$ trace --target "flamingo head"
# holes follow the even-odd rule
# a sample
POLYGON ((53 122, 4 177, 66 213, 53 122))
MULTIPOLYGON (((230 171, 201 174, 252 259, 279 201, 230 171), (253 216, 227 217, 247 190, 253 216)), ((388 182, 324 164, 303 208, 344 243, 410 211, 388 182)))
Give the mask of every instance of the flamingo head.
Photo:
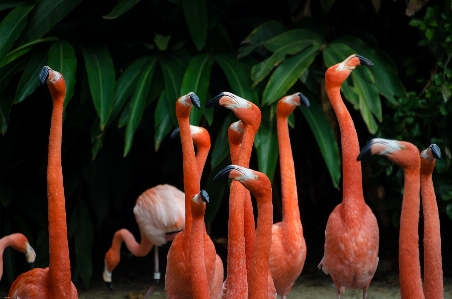
POLYGON ((39 81, 42 85, 47 83, 50 92, 54 101, 64 101, 66 90, 66 86, 65 81, 61 73, 53 70, 48 66, 44 66, 41 70, 39 77, 39 81))
MULTIPOLYGON (((190 126, 190 131, 193 142, 198 149, 203 148, 210 149, 211 145, 210 136, 208 132, 205 128, 197 126, 191 125, 190 126)), ((177 128, 171 133, 170 138, 174 138, 180 135, 180 128, 177 128)))
POLYGON ((231 144, 236 145, 240 145, 242 141, 244 131, 244 127, 243 122, 239 120, 231 124, 228 129, 228 140, 231 144))
POLYGON ((32 269, 34 265, 34 262, 36 258, 36 254, 34 250, 28 242, 26 242, 26 246, 25 255, 27 262, 29 265, 30 269, 32 269))
POLYGON ((257 129, 259 128, 261 120, 261 112, 259 108, 253 103, 236 95, 229 92, 222 92, 209 101, 206 105, 206 109, 207 108, 219 105, 223 106, 228 109, 232 110, 237 117, 243 122, 245 126, 251 126, 257 129))
POLYGON ((176 102, 176 115, 180 117, 188 117, 190 113, 192 105, 193 106, 194 106, 199 109, 200 109, 200 102, 199 97, 193 92, 191 92, 178 98, 176 102))
POLYGON ((207 192, 208 191, 202 190, 192 198, 191 207, 191 211, 193 218, 200 218, 204 215, 206 207, 206 204, 209 203, 209 196, 207 192))
POLYGON ((302 104, 307 107, 310 107, 310 103, 306 96, 305 96, 301 93, 299 92, 289 96, 286 96, 280 99, 277 106, 277 114, 278 116, 287 117, 293 112, 296 107, 301 105, 302 104))
POLYGON ((412 144, 408 142, 402 141, 392 140, 380 138, 374 138, 363 148, 358 156, 357 160, 360 161, 366 157, 372 155, 382 155, 387 156, 389 160, 405 169, 406 168, 414 168, 419 167, 420 160, 419 159, 419 150, 412 144))
POLYGON ((353 54, 348 57, 342 62, 332 66, 326 71, 325 76, 325 81, 327 85, 332 86, 339 86, 347 79, 350 74, 356 67, 360 65, 373 66, 372 62, 366 58, 357 54, 353 54))
POLYGON ((435 144, 431 144, 428 148, 424 150, 420 153, 421 167, 421 173, 425 175, 431 175, 435 166, 436 162, 436 159, 440 159, 441 157, 441 151, 439 147, 435 144))

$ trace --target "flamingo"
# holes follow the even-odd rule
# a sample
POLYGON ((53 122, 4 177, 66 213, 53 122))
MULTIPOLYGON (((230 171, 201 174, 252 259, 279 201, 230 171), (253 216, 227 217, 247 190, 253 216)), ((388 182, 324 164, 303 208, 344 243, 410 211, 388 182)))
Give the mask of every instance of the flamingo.
POLYGON ((372 62, 361 56, 353 54, 342 62, 330 67, 325 74, 325 86, 327 94, 337 117, 340 129, 341 137, 343 172, 343 196, 342 203, 336 206, 328 218, 325 235, 324 255, 319 266, 326 274, 330 274, 337 289, 337 298, 339 299, 344 288, 363 289, 363 298, 367 297, 367 291, 378 264, 379 229, 376 218, 365 202, 363 197, 361 163, 355 160, 360 151, 357 134, 351 117, 340 96, 340 87, 356 66, 363 65, 373 66, 372 62))
POLYGON ((228 177, 240 183, 252 193, 256 199, 258 212, 257 225, 255 238, 250 265, 250 278, 248 288, 248 296, 235 298, 263 299, 268 297, 268 276, 269 268, 268 264, 271 244, 271 234, 273 218, 272 193, 271 182, 265 174, 246 168, 236 165, 229 165, 219 172, 214 178, 215 181, 228 177))
POLYGON ((62 125, 63 121, 63 106, 66 90, 65 80, 59 72, 52 70, 49 66, 44 66, 40 72, 39 79, 41 84, 47 83, 50 92, 52 97, 53 105, 51 120, 48 157, 47 180, 48 206, 49 234, 49 267, 44 269, 40 268, 35 268, 22 274, 15 280, 11 286, 8 296, 12 298, 28 298, 73 299, 78 297, 77 290, 71 280, 69 253, 67 235, 65 202, 61 161, 62 125))
POLYGON ((191 202, 192 224, 192 229, 190 239, 190 251, 191 269, 190 267, 193 293, 193 299, 209 299, 211 298, 209 289, 205 263, 204 258, 204 235, 206 231, 204 220, 206 205, 209 201, 208 193, 204 190, 202 190, 194 196, 191 202))
POLYGON ((432 178, 432 174, 434 169, 436 160, 441 158, 441 152, 439 148, 436 144, 431 144, 428 148, 422 151, 420 155, 420 183, 424 221, 424 293, 426 298, 440 299, 444 298, 443 274, 442 267, 441 244, 440 227, 439 216, 432 178))
MULTIPOLYGON (((184 178, 185 202, 185 229, 175 237, 168 253, 167 261, 165 290, 168 298, 192 298, 193 294, 191 284, 190 270, 191 264, 189 256, 191 224, 192 224, 191 211, 191 200, 196 194, 200 192, 200 177, 198 174, 190 128, 189 121, 190 110, 193 105, 199 109, 199 99, 195 93, 192 92, 188 94, 180 97, 176 102, 176 115, 178 120, 182 145, 184 178)), ((212 298, 220 298, 222 293, 223 271, 222 261, 216 253, 214 245, 207 233, 204 233, 204 252, 206 269, 208 280, 210 293, 212 298)))
POLYGON ((294 163, 289 135, 288 124, 288 117, 294 110, 298 106, 302 103, 309 108, 310 103, 307 98, 301 93, 297 93, 280 99, 277 106, 277 130, 280 161, 280 165, 282 198, 282 221, 274 224, 272 228, 272 244, 270 254, 269 266, 277 293, 280 294, 282 299, 286 298, 294 283, 301 273, 306 259, 306 246, 303 234, 303 230, 300 218, 294 163))
POLYGON ((3 273, 3 252, 6 247, 10 247, 23 253, 24 253, 28 264, 29 264, 31 268, 36 258, 36 254, 34 250, 30 245, 27 238, 23 234, 19 233, 14 233, 4 237, 0 239, 0 281, 3 273))
POLYGON ((425 298, 422 288, 419 255, 419 247, 418 242, 419 238, 418 231, 420 204, 420 165, 419 150, 412 144, 408 142, 378 138, 374 138, 362 149, 357 159, 361 160, 367 156, 374 155, 384 155, 392 162, 402 167, 404 174, 404 191, 400 220, 399 251, 399 258, 401 298, 412 299, 425 298))
MULTIPOLYGON (((146 256, 154 245, 154 278, 158 285, 160 277, 159 266, 158 247, 161 246, 174 239, 176 233, 184 229, 185 219, 185 194, 174 186, 165 184, 156 186, 147 190, 138 197, 136 204, 133 210, 138 224, 141 236, 141 245, 136 241, 134 237, 128 230, 124 229, 118 230, 115 234, 112 242, 112 246, 107 252, 105 256, 105 265, 103 275, 104 281, 109 289, 113 289, 111 276, 114 269, 118 264, 120 260, 120 248, 123 241, 134 256, 146 256)), ((210 148, 210 138, 207 130, 201 127, 191 126, 191 134, 194 143, 198 150, 198 154, 196 157, 199 172, 201 174, 210 148)), ((177 137, 180 131, 177 127, 171 135, 171 138, 177 137)), ((155 286, 151 286, 144 298, 151 294, 155 286)))

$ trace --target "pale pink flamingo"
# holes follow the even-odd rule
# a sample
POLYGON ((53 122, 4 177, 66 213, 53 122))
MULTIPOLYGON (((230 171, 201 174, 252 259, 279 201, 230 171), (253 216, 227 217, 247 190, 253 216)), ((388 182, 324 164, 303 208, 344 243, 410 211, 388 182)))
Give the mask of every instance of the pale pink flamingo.
POLYGON ((36 256, 34 249, 30 245, 27 238, 23 234, 19 233, 14 233, 4 237, 0 239, 0 281, 3 274, 3 253, 5 248, 10 247, 16 250, 25 254, 25 257, 28 263, 32 266, 35 260, 36 256))

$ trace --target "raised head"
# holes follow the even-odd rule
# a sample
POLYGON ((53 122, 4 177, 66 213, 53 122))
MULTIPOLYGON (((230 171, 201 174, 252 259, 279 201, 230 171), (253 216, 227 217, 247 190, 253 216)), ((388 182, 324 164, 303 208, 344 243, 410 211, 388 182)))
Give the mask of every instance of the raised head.
POLYGON ((243 122, 240 121, 240 120, 231 124, 228 129, 228 141, 233 144, 236 145, 240 145, 242 141, 244 131, 244 127, 243 122))
MULTIPOLYGON (((210 149, 211 145, 210 136, 208 132, 205 128, 197 126, 191 125, 190 126, 190 132, 194 143, 197 148, 206 148, 210 149)), ((170 138, 174 138, 180 136, 180 130, 181 129, 178 128, 174 129, 170 136, 170 138)))
POLYGON ((194 92, 191 92, 178 98, 176 102, 176 115, 180 117, 188 117, 190 113, 192 105, 193 106, 194 106, 199 109, 200 109, 200 101, 198 97, 194 92))
POLYGON ((198 218, 203 217, 205 212, 207 202, 208 204, 209 202, 209 196, 207 192, 208 191, 202 190, 192 198, 191 207, 191 211, 193 218, 198 218))
POLYGON ((419 150, 412 144, 408 142, 402 141, 392 140, 380 138, 374 138, 363 148, 357 158, 358 161, 360 161, 366 157, 373 155, 382 155, 387 156, 389 160, 405 169, 419 167, 419 150))
POLYGON ((64 99, 66 91, 66 86, 65 81, 61 73, 53 70, 48 66, 44 66, 41 70, 39 77, 39 81, 41 85, 47 83, 50 92, 52 96, 53 101, 57 101, 64 102, 64 99))
POLYGON ((441 157, 441 151, 439 147, 435 144, 431 144, 428 148, 424 150, 420 153, 421 169, 421 173, 425 175, 431 175, 435 166, 436 162, 436 159, 440 159, 441 157))
POLYGON ((332 66, 326 71, 325 76, 325 82, 329 87, 339 86, 345 81, 352 71, 357 66, 363 65, 368 66, 373 66, 372 62, 366 58, 357 54, 353 54, 348 57, 342 62, 332 66))
POLYGON ((277 106, 277 115, 283 117, 287 117, 293 112, 296 107, 301 105, 302 104, 307 107, 310 107, 310 103, 306 96, 305 96, 301 93, 299 92, 288 96, 286 96, 280 99, 277 106))

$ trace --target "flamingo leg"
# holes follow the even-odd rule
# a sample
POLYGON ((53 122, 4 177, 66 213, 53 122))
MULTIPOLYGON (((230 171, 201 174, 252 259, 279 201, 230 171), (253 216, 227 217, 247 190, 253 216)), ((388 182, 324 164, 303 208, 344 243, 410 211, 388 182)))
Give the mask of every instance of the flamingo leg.
POLYGON ((363 299, 366 299, 367 297, 367 288, 365 289, 363 289, 363 299))
POLYGON ((154 281, 150 288, 148 290, 143 298, 144 299, 148 298, 148 296, 152 293, 155 288, 159 283, 160 279, 159 264, 158 247, 160 246, 154 246, 154 276, 153 274, 154 281))

